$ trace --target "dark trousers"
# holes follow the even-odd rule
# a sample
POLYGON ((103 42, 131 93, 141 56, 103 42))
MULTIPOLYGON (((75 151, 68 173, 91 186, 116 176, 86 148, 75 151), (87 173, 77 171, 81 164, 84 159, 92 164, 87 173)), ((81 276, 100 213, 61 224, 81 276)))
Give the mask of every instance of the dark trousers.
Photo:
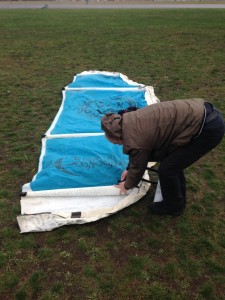
POLYGON ((219 112, 215 110, 211 104, 211 108, 208 103, 206 106, 206 113, 207 111, 205 122, 201 133, 198 137, 193 139, 190 143, 182 147, 178 148, 163 159, 160 164, 158 171, 159 171, 159 177, 163 199, 166 206, 170 211, 175 212, 180 210, 184 208, 186 203, 186 183, 184 174, 183 170, 192 164, 218 145, 221 141, 224 135, 225 127, 223 118, 219 112))

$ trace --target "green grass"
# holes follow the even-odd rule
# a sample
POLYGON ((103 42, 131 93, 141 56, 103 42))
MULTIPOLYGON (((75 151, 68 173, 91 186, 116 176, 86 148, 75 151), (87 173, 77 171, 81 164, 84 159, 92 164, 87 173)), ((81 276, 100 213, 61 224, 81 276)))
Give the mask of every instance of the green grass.
POLYGON ((149 85, 155 85, 155 94, 163 101, 177 98, 202 97, 212 101, 225 115, 225 10, 199 10, 4 10, 0 11, 1 44, 0 59, 1 70, 0 101, 1 126, 0 135, 0 287, 2 299, 77 299, 118 300, 181 299, 224 299, 225 245, 224 194, 225 166, 224 141, 214 150, 186 171, 188 191, 188 204, 184 215, 178 218, 150 216, 147 212, 147 206, 154 196, 154 187, 143 200, 111 217, 91 224, 64 227, 48 233, 20 235, 16 217, 20 212, 19 193, 23 184, 30 181, 36 172, 41 146, 41 136, 49 127, 61 103, 61 89, 71 81, 74 74, 87 70, 98 70, 119 71, 135 81, 149 85))

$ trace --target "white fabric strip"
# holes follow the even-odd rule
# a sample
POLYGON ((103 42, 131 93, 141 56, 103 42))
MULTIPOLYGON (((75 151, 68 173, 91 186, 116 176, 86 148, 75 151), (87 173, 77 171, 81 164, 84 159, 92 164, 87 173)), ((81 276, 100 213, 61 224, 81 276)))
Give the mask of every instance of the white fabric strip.
POLYGON ((55 117, 53 121, 53 122, 50 127, 45 134, 46 135, 50 135, 50 133, 54 128, 63 110, 65 101, 66 99, 66 94, 64 90, 62 92, 62 97, 63 97, 61 105, 58 112, 55 117))
MULTIPOLYGON (((146 193, 150 185, 144 182, 140 185, 140 188, 133 189, 131 193, 121 199, 117 198, 119 201, 112 203, 111 201, 112 207, 106 207, 104 201, 98 206, 94 206, 94 209, 85 209, 81 214, 79 218, 73 218, 71 212, 66 212, 64 209, 60 211, 52 213, 42 213, 26 215, 26 214, 17 217, 17 219, 21 233, 29 232, 42 231, 49 231, 64 225, 81 224, 95 221, 99 219, 103 218, 115 213, 120 210, 136 202, 142 198, 146 193)), ((75 214, 79 211, 76 209, 75 214)), ((38 202, 38 199, 34 200, 38 202)), ((25 201, 24 199, 21 201, 25 201)))
POLYGON ((61 189, 53 190, 31 191, 27 192, 27 197, 74 197, 95 196, 118 196, 119 194, 119 189, 113 186, 101 186, 97 187, 93 187, 79 188, 61 189))
POLYGON ((96 136, 100 136, 104 135, 103 131, 102 133, 84 133, 68 134, 53 134, 47 135, 44 137, 50 139, 61 138, 79 138, 83 137, 96 136))
POLYGON ((80 87, 76 88, 72 87, 67 87, 69 86, 65 87, 65 90, 70 91, 88 90, 107 90, 111 91, 109 90, 116 91, 141 91, 145 90, 145 87, 141 87, 125 88, 117 88, 119 87, 115 88, 109 87, 110 88, 94 87, 96 88, 92 87, 83 87, 85 88, 80 87))

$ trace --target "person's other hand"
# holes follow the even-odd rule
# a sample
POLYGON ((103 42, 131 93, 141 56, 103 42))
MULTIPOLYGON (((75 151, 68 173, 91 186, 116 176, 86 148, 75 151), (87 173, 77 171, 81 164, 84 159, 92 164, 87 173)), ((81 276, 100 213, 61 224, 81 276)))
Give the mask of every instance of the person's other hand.
POLYGON ((124 186, 125 185, 125 181, 122 181, 124 182, 121 182, 117 185, 115 185, 113 186, 120 189, 120 195, 127 194, 127 191, 124 186))
POLYGON ((127 176, 127 172, 129 171, 125 170, 124 170, 121 176, 121 181, 124 181, 125 180, 127 176))

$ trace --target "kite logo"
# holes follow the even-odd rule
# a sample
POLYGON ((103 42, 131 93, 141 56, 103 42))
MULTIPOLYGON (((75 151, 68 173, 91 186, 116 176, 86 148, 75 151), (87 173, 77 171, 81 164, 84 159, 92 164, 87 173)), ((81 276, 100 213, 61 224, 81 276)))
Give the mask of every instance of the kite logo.
POLYGON ((95 156, 84 159, 86 158, 79 156, 74 156, 70 162, 68 158, 61 158, 56 160, 53 165, 58 170, 69 175, 76 176, 80 176, 80 169, 84 169, 88 170, 96 168, 104 168, 108 169, 112 168, 114 169, 113 173, 121 172, 121 164, 124 169, 125 169, 127 165, 127 163, 124 159, 122 162, 120 157, 119 159, 116 155, 112 154, 110 154, 106 157, 102 158, 99 156, 95 156))

